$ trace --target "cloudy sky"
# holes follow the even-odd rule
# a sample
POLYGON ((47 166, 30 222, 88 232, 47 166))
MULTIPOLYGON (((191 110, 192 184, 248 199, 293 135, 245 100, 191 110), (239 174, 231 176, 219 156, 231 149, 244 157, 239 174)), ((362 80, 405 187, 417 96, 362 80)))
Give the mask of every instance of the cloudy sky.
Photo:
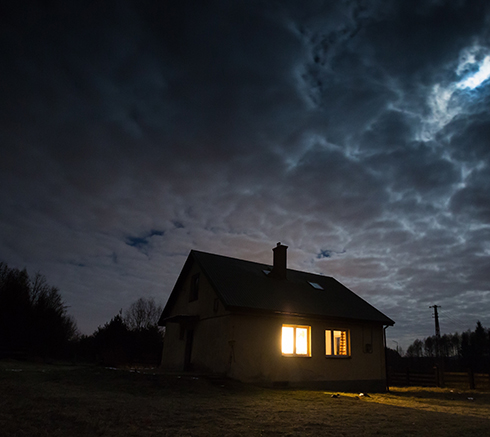
POLYGON ((342 1, 110 1, 24 1, 1 15, 0 112, 0 259, 12 266, 43 273, 50 284, 58 286, 81 331, 88 334, 143 295, 164 304, 191 248, 270 264, 276 242, 288 245, 288 267, 335 277, 397 322, 388 332, 388 346, 403 345, 435 333, 431 305, 440 305, 441 331, 452 332, 474 328, 477 319, 490 328, 490 5, 483 0, 342 1))

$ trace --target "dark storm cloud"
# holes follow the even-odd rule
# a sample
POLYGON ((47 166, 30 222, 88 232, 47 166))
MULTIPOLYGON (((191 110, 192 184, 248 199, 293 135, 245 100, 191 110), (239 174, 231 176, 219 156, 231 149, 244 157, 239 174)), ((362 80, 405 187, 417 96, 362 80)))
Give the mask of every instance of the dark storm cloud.
POLYGON ((457 83, 479 67, 471 62, 458 69, 463 55, 481 62, 490 51, 488 6, 482 1, 395 2, 363 1, 315 2, 205 2, 182 1, 26 3, 3 15, 1 79, 0 254, 7 262, 41 271, 60 288, 84 331, 89 331, 144 294, 164 302, 189 251, 193 248, 270 263, 271 249, 278 240, 289 246, 289 266, 335 276, 398 322, 391 335, 405 343, 433 332, 428 304, 438 304, 457 313, 472 327, 477 317, 490 326, 481 309, 489 306, 489 213, 488 83, 470 91, 457 83))
POLYGON ((349 223, 354 224, 368 220, 379 213, 379 205, 383 203, 385 195, 383 188, 378 181, 367 172, 365 168, 355 160, 350 159, 340 150, 329 150, 328 146, 324 148, 317 146, 308 151, 297 164, 292 173, 291 177, 286 181, 291 184, 285 189, 291 199, 302 198, 302 203, 297 208, 307 213, 311 213, 315 211, 321 212, 327 217, 333 220, 345 220, 349 223))
POLYGON ((458 160, 472 164, 480 162, 490 163, 490 150, 488 146, 488 138, 490 138, 490 122, 486 118, 486 114, 479 113, 474 115, 470 115, 457 120, 450 124, 444 133, 449 137, 446 147, 450 150, 453 157, 458 160))
POLYGON ((417 0, 409 3, 405 2, 378 3, 378 16, 366 24, 360 35, 359 41, 364 50, 372 53, 374 63, 391 75, 404 82, 418 79, 423 83, 430 83, 440 75, 438 68, 448 63, 453 63, 455 55, 477 37, 487 37, 488 5, 478 0, 458 1, 453 2, 417 0))
POLYGON ((374 155, 365 161, 368 166, 374 171, 383 175, 384 180, 389 184, 391 189, 397 192, 404 192, 411 191, 424 196, 449 194, 453 185, 460 181, 460 175, 457 168, 446 158, 440 155, 440 153, 429 148, 424 143, 406 144, 403 148, 374 155))
POLYGON ((482 223, 490 224, 490 204, 489 200, 490 186, 490 168, 486 166, 480 170, 475 170, 467 178, 464 185, 452 198, 450 206, 452 211, 457 214, 468 217, 468 220, 475 220, 482 223))

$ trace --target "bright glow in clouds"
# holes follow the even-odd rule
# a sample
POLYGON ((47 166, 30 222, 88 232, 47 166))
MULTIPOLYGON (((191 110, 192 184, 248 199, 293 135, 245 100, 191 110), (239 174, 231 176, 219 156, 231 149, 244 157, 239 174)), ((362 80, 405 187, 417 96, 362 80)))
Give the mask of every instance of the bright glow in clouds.
POLYGON ((451 121, 454 117, 462 112, 466 102, 461 97, 453 94, 458 90, 467 89, 475 89, 485 81, 490 78, 490 55, 488 49, 476 45, 462 51, 456 73, 460 76, 464 76, 464 79, 456 83, 451 83, 445 86, 438 83, 433 86, 428 102, 432 112, 431 116, 427 118, 423 124, 420 139, 427 141, 432 139, 436 133, 451 121))
MULTIPOLYGON (((469 76, 464 80, 457 85, 458 88, 469 88, 473 89, 479 86, 486 80, 490 77, 490 57, 488 54, 481 62, 479 66, 479 70, 475 73, 469 76)), ((474 55, 470 55, 466 61, 466 62, 460 64, 457 71, 458 73, 466 68, 470 65, 477 63, 475 59, 474 55)))

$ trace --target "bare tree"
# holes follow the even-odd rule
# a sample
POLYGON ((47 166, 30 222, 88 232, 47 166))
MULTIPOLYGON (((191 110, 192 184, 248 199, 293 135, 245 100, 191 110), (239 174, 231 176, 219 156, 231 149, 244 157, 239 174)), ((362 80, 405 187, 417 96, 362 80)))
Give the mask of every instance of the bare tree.
POLYGON ((75 320, 67 314, 66 307, 58 289, 48 284, 45 277, 38 273, 31 279, 26 271, 8 267, 6 263, 0 262, 0 348, 10 353, 17 352, 23 352, 45 357, 61 356, 65 351, 69 341, 74 338, 77 332, 75 320))
POLYGON ((432 357, 436 356, 436 345, 435 336, 431 336, 433 337, 427 337, 424 341, 424 353, 426 357, 432 357))
POLYGON ((424 344, 421 340, 417 339, 407 348, 406 356, 409 357, 415 357, 419 358, 423 356, 423 350, 424 344))
POLYGON ((138 300, 131 304, 129 308, 124 313, 124 321, 130 330, 147 329, 151 327, 155 327, 158 325, 158 321, 163 310, 163 307, 155 302, 154 298, 139 298, 138 300))

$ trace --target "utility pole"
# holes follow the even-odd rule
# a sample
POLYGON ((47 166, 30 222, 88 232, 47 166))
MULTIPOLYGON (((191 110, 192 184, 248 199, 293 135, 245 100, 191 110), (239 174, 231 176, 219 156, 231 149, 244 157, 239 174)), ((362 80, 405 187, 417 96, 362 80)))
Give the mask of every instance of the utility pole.
POLYGON ((437 309, 441 307, 437 305, 434 305, 429 307, 430 308, 434 308, 435 327, 435 332, 437 340, 441 339, 440 338, 440 331, 439 322, 438 313, 437 309))
POLYGON ((438 309, 441 306, 435 305, 428 307, 434 309, 435 328, 436 340, 436 352, 437 362, 438 360, 440 365, 436 366, 437 378, 437 386, 444 386, 444 361, 442 357, 441 351, 440 330, 438 314, 438 309))

